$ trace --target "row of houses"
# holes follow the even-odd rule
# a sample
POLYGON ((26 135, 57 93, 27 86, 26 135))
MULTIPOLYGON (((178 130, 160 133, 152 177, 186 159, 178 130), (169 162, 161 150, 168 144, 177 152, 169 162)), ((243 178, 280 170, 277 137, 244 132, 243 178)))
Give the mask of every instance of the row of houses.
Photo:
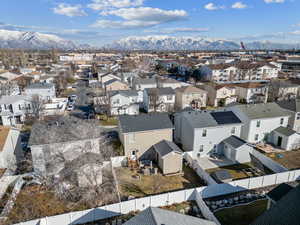
MULTIPOLYGON (((149 158, 148 154, 154 145, 163 141, 174 142, 194 158, 208 157, 222 155, 230 160, 242 163, 249 162, 251 158, 249 154, 258 143, 269 143, 281 149, 290 150, 299 147, 300 139, 300 134, 293 128, 297 128, 300 120, 299 113, 289 106, 275 103, 261 103, 263 104, 243 105, 237 105, 214 111, 185 110, 175 113, 171 117, 167 114, 148 114, 132 116, 126 115, 119 117, 119 133, 120 139, 124 147, 125 156, 138 159, 149 158), (295 120, 296 114, 298 116, 295 120)), ((168 162, 172 165, 172 160, 168 162)), ((300 100, 292 100, 295 102, 300 100)))

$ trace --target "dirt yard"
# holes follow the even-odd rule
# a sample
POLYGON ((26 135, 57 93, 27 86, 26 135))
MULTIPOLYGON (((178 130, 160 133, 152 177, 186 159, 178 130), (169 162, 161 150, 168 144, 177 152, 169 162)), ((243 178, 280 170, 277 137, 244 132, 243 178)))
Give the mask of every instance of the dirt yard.
POLYGON ((275 161, 279 163, 285 167, 291 170, 292 169, 299 169, 300 167, 300 150, 296 150, 292 151, 289 151, 277 153, 273 153, 265 154, 269 157, 275 161))
POLYGON ((131 171, 131 169, 122 167, 123 168, 116 168, 116 173, 119 186, 119 190, 121 194, 122 199, 126 199, 130 196, 139 197, 166 192, 177 190, 190 188, 204 186, 205 184, 192 169, 188 167, 184 167, 184 175, 164 176, 160 174, 156 175, 151 175, 147 176, 137 173, 137 171, 131 171), (134 176, 140 175, 139 179, 134 176))

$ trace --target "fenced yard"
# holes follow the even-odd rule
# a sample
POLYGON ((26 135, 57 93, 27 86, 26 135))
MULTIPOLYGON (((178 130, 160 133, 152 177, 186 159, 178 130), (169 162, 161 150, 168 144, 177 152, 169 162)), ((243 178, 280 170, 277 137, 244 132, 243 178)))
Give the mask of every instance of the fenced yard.
POLYGON ((237 206, 229 208, 225 208, 215 212, 215 215, 222 225, 248 225, 264 212, 267 210, 267 200, 265 199, 261 199, 263 200, 258 200, 250 203, 237 206))
POLYGON ((267 153, 266 155, 283 166, 291 170, 294 169, 299 169, 300 167, 300 150, 298 149, 299 150, 287 151, 286 151, 278 153, 267 153))
POLYGON ((183 171, 183 175, 164 176, 160 173, 151 175, 144 175, 135 170, 125 167, 115 168, 117 178, 119 186, 120 194, 122 199, 127 199, 129 196, 134 197, 139 197, 172 191, 177 190, 199 187, 204 186, 205 183, 190 167, 184 166, 183 171))
POLYGON ((233 180, 243 179, 251 177, 261 176, 267 174, 271 174, 272 172, 268 170, 264 171, 260 171, 254 167, 255 166, 250 163, 245 163, 247 164, 237 164, 221 167, 210 169, 206 170, 207 173, 211 174, 217 171, 224 170, 228 171, 231 176, 232 176, 233 180))

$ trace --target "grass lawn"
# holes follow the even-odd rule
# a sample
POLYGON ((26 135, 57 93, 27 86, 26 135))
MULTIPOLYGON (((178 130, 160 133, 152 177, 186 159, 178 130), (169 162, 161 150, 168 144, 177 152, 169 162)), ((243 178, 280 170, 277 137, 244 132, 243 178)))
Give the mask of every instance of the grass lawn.
POLYGON ((230 208, 222 209, 216 212, 215 211, 215 215, 222 225, 248 225, 252 222, 265 211, 266 211, 267 207, 267 200, 263 199, 265 200, 258 200, 249 204, 245 205, 238 206, 230 208))
POLYGON ((265 154, 269 157, 280 164, 289 169, 299 169, 300 167, 300 150, 292 150, 294 151, 289 151, 277 153, 271 153, 265 154))
POLYGON ((100 121, 100 125, 105 126, 117 126, 118 124, 118 119, 115 117, 99 116, 100 121))
POLYGON ((232 175, 233 179, 243 179, 249 177, 246 173, 242 171, 242 169, 251 168, 251 163, 246 163, 248 164, 239 164, 227 166, 215 168, 206 170, 206 172, 210 174, 216 171, 221 170, 226 170, 232 175))
POLYGON ((184 175, 164 176, 160 174, 156 175, 145 176, 139 173, 140 179, 137 179, 132 176, 139 174, 135 171, 131 171, 131 168, 121 168, 116 168, 116 173, 122 198, 125 198, 129 196, 139 197, 166 192, 183 189, 190 188, 199 187, 205 185, 204 183, 191 168, 184 167, 184 175))

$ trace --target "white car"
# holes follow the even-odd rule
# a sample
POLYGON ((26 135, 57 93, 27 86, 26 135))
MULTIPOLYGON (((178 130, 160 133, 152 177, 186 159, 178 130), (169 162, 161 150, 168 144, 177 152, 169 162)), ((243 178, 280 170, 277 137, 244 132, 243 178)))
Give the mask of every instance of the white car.
POLYGON ((67 111, 71 111, 74 110, 74 105, 72 104, 73 105, 68 105, 67 107, 67 111))

